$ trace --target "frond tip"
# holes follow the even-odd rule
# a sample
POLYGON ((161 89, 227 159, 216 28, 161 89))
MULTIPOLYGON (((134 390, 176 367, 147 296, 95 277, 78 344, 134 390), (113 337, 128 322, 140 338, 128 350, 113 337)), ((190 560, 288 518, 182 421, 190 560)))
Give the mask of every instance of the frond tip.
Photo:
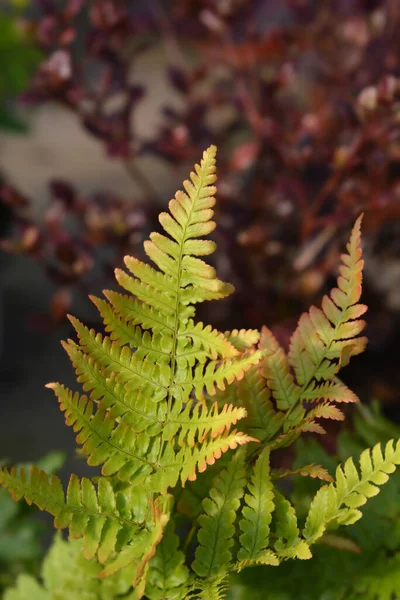
POLYGON ((362 513, 357 509, 366 503, 368 499, 378 494, 380 490, 378 486, 382 485, 388 481, 390 473, 394 472, 397 465, 400 465, 400 439, 395 445, 392 439, 386 444, 384 453, 382 453, 381 445, 377 444, 374 448, 363 451, 360 457, 360 473, 356 467, 352 458, 348 459, 344 465, 337 468, 335 482, 321 488, 315 496, 310 507, 303 534, 308 543, 312 543, 322 536, 328 526, 349 525, 361 518, 362 513))

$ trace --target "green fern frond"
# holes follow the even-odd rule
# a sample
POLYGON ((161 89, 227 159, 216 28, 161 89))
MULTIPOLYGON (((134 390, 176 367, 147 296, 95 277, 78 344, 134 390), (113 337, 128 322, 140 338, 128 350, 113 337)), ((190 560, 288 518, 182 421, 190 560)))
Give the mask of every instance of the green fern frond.
MULTIPOLYGON (((169 205, 171 214, 163 213, 159 220, 172 239, 159 234, 152 234, 145 247, 156 268, 128 256, 124 262, 132 275, 116 270, 117 281, 134 297, 124 296, 115 292, 106 292, 107 301, 97 298, 91 298, 102 316, 108 336, 102 336, 71 317, 79 339, 79 344, 70 340, 64 345, 77 372, 78 380, 90 397, 74 394, 59 384, 50 384, 58 398, 68 424, 73 426, 90 465, 102 465, 103 476, 117 475, 121 481, 130 482, 141 496, 148 490, 164 493, 167 488, 195 477, 228 450, 255 439, 250 436, 229 429, 247 414, 243 408, 224 404, 219 409, 215 403, 209 408, 204 404, 203 393, 213 394, 240 378, 261 356, 247 343, 256 339, 255 333, 237 332, 236 337, 245 339, 246 354, 242 352, 221 333, 193 320, 195 303, 222 297, 231 292, 232 287, 215 278, 215 270, 199 258, 215 251, 215 243, 198 238, 210 232, 216 226, 211 220, 214 204, 215 150, 212 146, 204 155, 201 164, 191 176, 191 182, 185 182, 186 194, 180 191, 169 205), (203 404, 197 404, 191 397, 193 389, 203 404)), ((49 508, 53 499, 42 496, 40 504, 49 508)), ((52 493, 49 486, 43 485, 42 492, 52 493)))
MULTIPOLYGON (((94 403, 86 397, 72 392, 59 384, 54 383, 47 386, 53 389, 60 403, 60 408, 65 413, 67 425, 72 425, 77 435, 76 441, 83 446, 82 451, 88 458, 88 464, 94 466, 103 465, 102 474, 106 476, 118 473, 122 480, 135 480, 136 484, 156 471, 161 470, 161 478, 172 477, 171 485, 175 484, 180 471, 179 464, 182 460, 182 479, 193 477, 197 467, 201 470, 218 456, 225 446, 233 447, 250 439, 234 432, 232 437, 222 435, 234 424, 246 414, 243 408, 226 405, 220 412, 215 402, 210 409, 200 404, 188 403, 182 411, 178 403, 172 408, 170 421, 163 431, 164 440, 176 439, 179 445, 184 447, 182 451, 176 453, 171 446, 167 453, 160 454, 159 442, 153 440, 144 430, 137 433, 123 417, 116 421, 114 411, 108 411, 100 402, 94 414, 94 403), (196 452, 190 451, 197 444, 196 452)), ((159 423, 158 434, 162 429, 165 411, 162 406, 157 412, 152 412, 154 423, 159 423)), ((158 489, 155 475, 151 481, 154 489, 158 489)), ((158 430, 153 425, 153 433, 158 430)))
MULTIPOLYGON (((322 309, 311 307, 310 311, 302 316, 291 341, 289 356, 289 361, 295 370, 298 384, 303 387, 301 396, 312 381, 331 381, 335 376, 341 367, 346 365, 351 357, 363 351, 366 344, 366 338, 358 337, 364 328, 366 323, 358 318, 366 311, 367 307, 358 303, 361 295, 362 273, 363 266, 362 253, 360 246, 360 236, 361 216, 354 225, 347 248, 347 254, 342 255, 342 264, 340 268, 340 275, 337 281, 338 287, 333 289, 330 295, 323 298, 322 309)), ((321 388, 321 398, 325 398, 323 388, 321 388)))
POLYGON ((186 596, 186 600, 223 600, 227 597, 228 587, 228 583, 225 577, 208 580, 196 580, 192 586, 192 588, 186 596))
POLYGON ((179 548, 180 541, 173 528, 173 523, 171 520, 167 526, 162 539, 158 545, 154 556, 150 561, 146 589, 146 597, 150 600, 182 600, 186 597, 187 585, 189 577, 189 570, 185 564, 185 557, 183 553, 179 548))
POLYGON ((314 401, 322 399, 336 401, 334 402, 350 403, 359 402, 358 398, 355 393, 350 390, 347 386, 336 377, 331 381, 327 381, 322 383, 312 382, 302 394, 302 398, 307 401, 314 401))
POLYGON ((264 451, 255 463, 254 467, 248 487, 248 493, 245 494, 244 499, 245 505, 242 510, 243 517, 239 522, 239 526, 242 533, 239 538, 241 547, 238 553, 238 560, 256 560, 268 547, 269 541, 270 525, 274 508, 274 500, 273 485, 270 477, 269 452, 264 451))
POLYGON ((221 576, 232 559, 232 547, 234 542, 233 538, 235 531, 234 523, 236 519, 236 512, 239 507, 245 483, 244 457, 241 453, 237 453, 226 468, 220 474, 216 479, 208 497, 203 502, 204 513, 199 517, 198 521, 200 528, 198 535, 199 545, 196 550, 195 560, 192 565, 194 571, 199 577, 210 578, 221 576))
POLYGON ((363 515, 358 508, 366 503, 368 499, 379 493, 379 486, 387 482, 390 473, 395 471, 396 465, 400 465, 400 440, 395 444, 392 439, 386 444, 384 454, 382 454, 381 445, 377 444, 374 448, 363 451, 360 457, 360 472, 358 471, 351 457, 347 460, 343 467, 339 466, 336 471, 335 482, 320 489, 315 496, 311 504, 303 533, 306 540, 311 544, 322 536, 328 526, 349 525, 357 521, 363 515))
POLYGON ((100 562, 106 561, 116 549, 117 544, 121 543, 119 536, 123 536, 125 544, 146 534, 146 530, 142 524, 137 523, 130 507, 128 500, 123 493, 115 493, 109 480, 105 478, 98 478, 97 489, 87 477, 80 479, 72 474, 65 496, 60 480, 53 474, 50 479, 45 472, 32 467, 29 476, 22 467, 18 472, 13 468, 10 472, 6 469, 0 469, 0 484, 8 488, 15 500, 24 497, 28 504, 35 504, 41 510, 45 510, 55 517, 55 527, 61 529, 69 527, 70 537, 74 539, 84 538, 84 554, 86 558, 93 558, 96 554, 100 562))
POLYGON ((297 558, 303 560, 311 558, 311 553, 307 541, 300 538, 300 532, 298 527, 297 516, 294 508, 290 502, 279 492, 275 488, 274 493, 275 512, 274 516, 275 526, 275 536, 278 538, 274 545, 274 548, 279 559, 283 559, 297 558))
POLYGON ((166 487, 194 478, 196 467, 202 469, 211 464, 225 451, 255 438, 234 432, 230 435, 230 427, 245 416, 245 409, 225 403, 217 410, 216 405, 199 407, 193 399, 193 393, 204 405, 204 394, 213 395, 244 376, 245 372, 260 360, 261 352, 255 349, 256 332, 234 332, 234 338, 245 349, 238 348, 222 333, 193 320, 196 302, 223 297, 233 289, 216 278, 214 269, 198 257, 214 253, 215 243, 200 238, 213 230, 216 223, 212 222, 215 188, 215 148, 211 146, 184 185, 186 192, 178 192, 169 205, 170 213, 160 214, 160 223, 169 237, 154 232, 145 244, 146 253, 156 266, 150 266, 133 257, 126 257, 125 263, 130 273, 116 270, 117 281, 132 297, 110 291, 104 292, 107 300, 92 298, 102 317, 108 335, 104 336, 86 327, 74 316, 70 319, 78 335, 79 344, 69 340, 64 346, 77 372, 78 380, 89 397, 74 395, 61 387, 52 384, 68 423, 74 426, 91 465, 103 465, 103 475, 117 474, 121 480, 150 486, 156 491, 165 491, 166 487))
POLYGON ((358 337, 366 323, 358 318, 367 310, 365 306, 358 303, 361 294, 362 272, 363 264, 360 246, 361 216, 354 225, 347 248, 347 254, 343 254, 337 288, 333 289, 330 295, 323 298, 322 309, 314 307, 300 317, 298 326, 291 339, 288 356, 270 330, 263 326, 259 347, 263 352, 261 371, 278 409, 285 412, 282 435, 270 445, 270 449, 288 445, 294 441, 303 432, 309 431, 324 433, 323 427, 317 422, 317 418, 343 419, 343 413, 333 406, 332 402, 358 402, 357 396, 337 378, 337 372, 348 363, 351 357, 363 351, 366 345, 366 337, 358 337), (306 414, 304 402, 318 402, 324 403, 306 414))

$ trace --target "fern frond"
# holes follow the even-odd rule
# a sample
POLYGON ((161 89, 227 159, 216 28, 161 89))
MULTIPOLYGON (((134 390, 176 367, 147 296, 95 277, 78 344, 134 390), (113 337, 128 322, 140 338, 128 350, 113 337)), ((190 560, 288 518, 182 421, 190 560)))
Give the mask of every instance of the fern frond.
POLYGON ((245 409, 224 404, 218 410, 215 404, 210 408, 205 406, 204 394, 213 395, 236 380, 240 380, 248 369, 259 361, 262 353, 253 347, 257 336, 255 332, 235 332, 235 340, 241 339, 246 351, 239 350, 224 334, 193 320, 196 302, 222 297, 232 292, 232 287, 216 278, 214 269, 199 258, 215 251, 215 243, 201 238, 213 230, 216 223, 212 222, 215 188, 215 148, 211 146, 184 185, 186 192, 178 192, 169 205, 170 213, 160 214, 160 222, 167 235, 153 233, 145 244, 145 251, 155 266, 150 266, 135 258, 125 257, 125 263, 130 273, 116 270, 117 281, 132 297, 110 291, 104 292, 107 300, 92 298, 102 317, 108 335, 104 336, 86 327, 74 317, 70 319, 78 335, 79 344, 69 340, 64 346, 77 372, 78 378, 89 398, 71 394, 60 386, 52 385, 66 414, 67 423, 73 425, 78 434, 77 438, 92 465, 102 465, 103 475, 117 474, 121 480, 136 484, 151 485, 157 491, 195 477, 197 468, 203 469, 227 450, 255 438, 235 432, 230 436, 230 427, 245 416, 245 409), (200 408, 193 400, 193 393, 204 406, 200 408))
POLYGON ((115 493, 109 480, 99 477, 96 489, 92 482, 86 478, 80 479, 74 475, 71 476, 65 496, 60 480, 53 474, 50 479, 45 472, 32 466, 29 476, 22 467, 18 472, 14 467, 10 472, 6 469, 0 469, 0 484, 8 488, 14 499, 18 500, 23 497, 28 504, 35 504, 41 510, 45 510, 55 517, 55 527, 61 529, 68 527, 72 539, 84 538, 84 554, 86 558, 93 558, 96 554, 100 562, 106 561, 115 550, 118 536, 123 533, 125 544, 134 538, 138 539, 146 532, 145 528, 135 521, 135 517, 123 493, 115 493))
POLYGON ((161 541, 165 527, 168 521, 168 516, 159 511, 157 506, 153 505, 153 522, 151 528, 142 531, 140 536, 136 536, 126 544, 122 548, 112 559, 108 561, 98 576, 101 578, 106 578, 124 568, 129 567, 134 568, 133 585, 139 599, 144 593, 146 578, 149 568, 149 562, 155 554, 157 546, 161 541))
POLYGON ((228 466, 216 479, 208 497, 203 502, 204 513, 198 519, 200 527, 198 535, 199 545, 196 550, 195 560, 191 566, 198 576, 206 578, 213 578, 222 574, 232 559, 232 552, 233 538, 235 531, 234 523, 245 483, 244 456, 238 452, 233 458, 228 466))
POLYGON ((228 587, 228 583, 225 577, 208 580, 200 580, 198 579, 193 583, 192 588, 186 596, 186 600, 223 600, 227 597, 228 587))
POLYGON ((363 451, 360 457, 360 473, 356 467, 352 459, 348 459, 344 465, 337 468, 335 482, 320 489, 315 496, 311 504, 303 533, 306 540, 311 544, 322 536, 328 526, 336 526, 341 524, 348 525, 357 521, 363 515, 357 508, 366 503, 368 499, 379 493, 379 486, 387 482, 389 474, 395 471, 396 465, 400 465, 400 440, 395 444, 392 439, 386 444, 384 454, 382 454, 381 444, 377 444, 374 448, 363 451))
POLYGON ((180 541, 173 529, 173 523, 171 520, 167 526, 162 539, 158 546, 155 554, 149 564, 149 570, 146 587, 146 595, 149 600, 183 600, 186 596, 187 584, 189 577, 189 570, 185 564, 185 557, 183 553, 179 548, 180 541))
POLYGON ((278 409, 285 412, 282 435, 269 447, 275 449, 293 442, 302 432, 309 431, 324 433, 325 431, 317 421, 318 418, 343 419, 343 413, 331 402, 358 402, 357 396, 337 378, 338 370, 347 364, 352 356, 363 351, 366 344, 366 338, 358 337, 366 324, 358 318, 365 312, 366 307, 358 303, 361 291, 363 261, 360 247, 360 217, 355 224, 347 248, 348 254, 343 254, 337 288, 333 289, 330 296, 324 296, 322 310, 312 306, 309 312, 302 315, 297 328, 292 337, 288 356, 274 336, 266 327, 262 329, 259 347, 263 352, 262 373, 278 409), (304 402, 324 402, 306 414, 304 402))
POLYGON ((347 386, 336 377, 332 381, 328 381, 323 383, 312 382, 302 393, 302 398, 307 401, 330 400, 337 402, 352 403, 358 402, 359 400, 355 393, 350 390, 347 386))
POLYGON ((264 451, 257 460, 254 467, 248 487, 248 493, 245 494, 244 499, 245 505, 242 510, 243 517, 239 522, 239 526, 242 533, 239 538, 241 546, 238 553, 238 560, 257 560, 268 547, 269 541, 270 525, 274 508, 274 502, 273 485, 270 478, 269 452, 264 451))
MULTIPOLYGON (((358 318, 368 309, 364 305, 358 304, 361 294, 362 272, 363 267, 362 252, 360 246, 360 236, 361 216, 354 225, 347 248, 347 254, 342 254, 342 264, 340 268, 340 275, 337 281, 338 287, 333 289, 330 295, 323 298, 322 309, 311 307, 310 311, 302 316, 291 341, 289 356, 289 361, 295 370, 298 383, 302 388, 301 398, 312 380, 321 381, 331 381, 342 366, 346 365, 351 357, 363 351, 366 344, 366 338, 357 337, 365 327, 365 322, 358 318)), ((321 392, 327 391, 322 388, 321 392)))
POLYGON ((239 402, 246 409, 247 415, 245 423, 247 432, 261 441, 268 441, 276 434, 283 424, 285 417, 285 413, 275 409, 271 400, 271 394, 257 364, 249 369, 235 387, 231 386, 233 389, 237 389, 239 402))
POLYGON ((300 538, 300 532, 298 526, 297 518, 295 510, 291 503, 281 494, 275 489, 275 495, 274 499, 275 507, 275 534, 278 539, 274 544, 274 548, 279 559, 297 558, 303 560, 311 558, 311 554, 308 543, 304 540, 300 538))

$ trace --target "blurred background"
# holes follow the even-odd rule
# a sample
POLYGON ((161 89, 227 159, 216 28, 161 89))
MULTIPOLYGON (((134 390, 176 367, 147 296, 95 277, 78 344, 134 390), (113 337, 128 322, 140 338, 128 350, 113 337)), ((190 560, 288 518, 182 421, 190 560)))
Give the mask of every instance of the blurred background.
POLYGON ((199 315, 220 329, 270 327, 286 345, 301 312, 319 302, 336 278, 339 258, 354 219, 364 210, 363 240, 366 263, 364 302, 368 304, 369 351, 346 369, 343 379, 367 402, 379 398, 385 414, 400 421, 398 349, 400 313, 400 4, 398 0, 37 0, 0 1, 0 456, 11 461, 36 461, 52 448, 67 451, 67 472, 85 473, 85 463, 73 457, 74 439, 45 383, 56 379, 74 388, 74 376, 59 341, 72 334, 65 316, 68 311, 101 329, 87 296, 114 287, 113 270, 126 253, 143 258, 142 241, 158 226, 157 217, 201 153, 211 143, 218 145, 217 266, 219 277, 235 284, 236 294, 199 315))

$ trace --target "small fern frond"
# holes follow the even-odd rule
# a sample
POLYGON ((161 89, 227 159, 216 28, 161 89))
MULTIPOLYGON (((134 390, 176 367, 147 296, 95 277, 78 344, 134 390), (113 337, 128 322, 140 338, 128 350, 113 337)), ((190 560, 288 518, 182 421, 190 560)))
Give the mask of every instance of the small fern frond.
POLYGON ((362 273, 363 266, 362 253, 360 246, 360 236, 361 216, 354 225, 347 248, 347 254, 342 254, 342 264, 340 268, 340 275, 337 281, 338 287, 333 289, 330 295, 323 298, 322 309, 311 307, 310 311, 301 317, 297 328, 292 338, 290 347, 289 360, 295 370, 298 383, 305 391, 311 381, 331 381, 342 366, 346 365, 351 357, 363 351, 366 344, 366 338, 358 337, 364 328, 366 323, 358 318, 367 310, 366 306, 358 304, 361 295, 362 273))
POLYGON ((200 527, 198 535, 199 545, 196 550, 195 559, 192 565, 194 571, 199 577, 210 578, 217 577, 223 574, 232 559, 232 548, 234 540, 236 513, 239 507, 245 483, 244 457, 242 453, 237 453, 233 458, 226 469, 222 471, 216 479, 208 497, 203 502, 204 513, 198 519, 200 527))
POLYGON ((106 578, 127 567, 134 568, 133 584, 138 598, 143 596, 145 587, 147 574, 149 569, 149 562, 155 554, 157 546, 161 541, 165 527, 168 521, 168 516, 164 514, 153 504, 153 522, 152 527, 142 531, 141 535, 137 535, 120 549, 118 553, 110 559, 99 574, 99 578, 106 578))
POLYGON ((180 541, 173 528, 173 521, 170 521, 167 526, 162 539, 158 545, 154 557, 150 560, 146 588, 146 597, 150 600, 164 600, 168 599, 177 600, 182 600, 186 597, 187 585, 189 577, 189 570, 185 564, 185 557, 183 553, 179 548, 180 541))
POLYGON ((392 439, 386 444, 384 454, 382 454, 381 444, 377 444, 374 448, 363 451, 360 457, 360 473, 356 467, 352 459, 348 459, 344 465, 337 468, 335 482, 321 488, 315 496, 311 504, 303 533, 306 540, 311 544, 322 536, 328 526, 349 525, 357 521, 363 514, 357 509, 368 501, 367 500, 380 492, 379 486, 387 482, 389 474, 395 471, 396 465, 400 465, 400 440, 395 444, 392 439))
POLYGON ((263 327, 259 347, 263 352, 261 371, 278 409, 285 412, 282 435, 269 446, 275 449, 293 442, 303 431, 326 432, 316 420, 319 418, 343 419, 343 413, 331 402, 358 402, 357 396, 337 378, 337 372, 348 363, 351 357, 363 351, 366 345, 366 338, 359 336, 366 323, 358 318, 367 310, 365 306, 358 303, 361 291, 363 261, 360 246, 360 217, 354 225, 347 248, 348 253, 342 255, 342 264, 337 288, 333 289, 330 296, 324 296, 322 310, 314 307, 300 317, 299 323, 292 337, 288 356, 270 330, 263 327), (305 402, 321 402, 324 403, 306 414, 305 402))
POLYGON ((250 481, 248 484, 248 493, 245 494, 244 499, 245 505, 242 510, 243 517, 239 522, 239 526, 242 533, 239 538, 241 546, 238 553, 238 560, 257 560, 268 547, 269 541, 270 525, 274 508, 274 502, 273 485, 270 477, 269 452, 264 451, 257 460, 254 466, 250 481))
POLYGON ((275 488, 275 498, 274 496, 275 510, 274 518, 275 524, 275 536, 278 538, 274 545, 274 548, 279 559, 285 560, 286 559, 297 558, 303 560, 311 558, 311 554, 308 543, 300 538, 300 532, 298 526, 297 518, 295 510, 291 503, 279 492, 275 488))
POLYGON ((354 403, 359 401, 359 400, 355 393, 350 390, 347 386, 336 377, 333 380, 321 383, 313 382, 302 393, 302 398, 307 401, 330 400, 341 403, 354 403))
POLYGON ((191 590, 186 596, 186 600, 223 600, 227 597, 228 587, 228 580, 224 577, 220 578, 203 580, 197 579, 193 584, 191 590))

